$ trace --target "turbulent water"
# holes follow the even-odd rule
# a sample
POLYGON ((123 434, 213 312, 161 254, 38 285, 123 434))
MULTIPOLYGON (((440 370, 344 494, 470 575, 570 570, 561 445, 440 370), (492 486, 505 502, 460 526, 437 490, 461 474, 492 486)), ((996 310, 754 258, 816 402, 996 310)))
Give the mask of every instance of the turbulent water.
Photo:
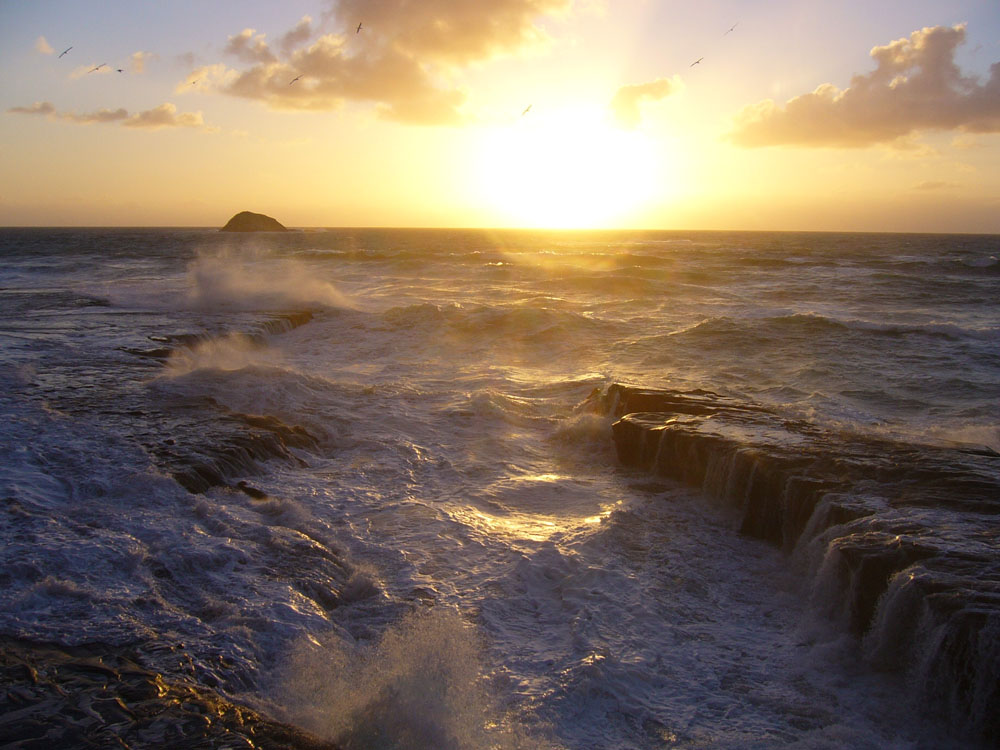
MULTIPOLYGON (((100 647, 183 689, 197 689, 346 748, 528 748, 963 747, 996 739, 1000 557, 993 489, 1000 483, 1000 240, 994 236, 743 233, 576 233, 348 229, 234 236, 207 230, 0 230, 0 494, 0 635, 8 649, 100 647), (730 424, 726 439, 785 456, 808 450, 824 466, 861 466, 814 480, 858 496, 886 494, 866 466, 891 462, 923 499, 810 525, 792 541, 753 531, 709 456, 708 478, 695 484, 618 459, 614 384, 679 393, 768 414, 769 423, 730 424), (831 569, 852 565, 844 543, 889 528, 965 567, 936 577, 933 590, 965 615, 961 641, 896 614, 908 580, 922 580, 918 561, 886 570, 866 607, 841 606, 831 569), (930 456, 959 473, 945 485, 915 470, 930 456)), ((8 677, 0 737, 15 737, 39 681, 8 677)), ((69 738, 98 730, 65 716, 69 738)))

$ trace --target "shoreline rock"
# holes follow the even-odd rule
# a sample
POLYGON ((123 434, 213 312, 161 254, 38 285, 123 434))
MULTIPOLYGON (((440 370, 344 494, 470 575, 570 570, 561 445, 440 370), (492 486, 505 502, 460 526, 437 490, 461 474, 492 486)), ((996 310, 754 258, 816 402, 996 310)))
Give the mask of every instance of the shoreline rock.
POLYGON ((4 636, 0 637, 0 746, 23 748, 118 747, 178 749, 186 748, 267 748, 277 750, 338 750, 338 746, 296 727, 267 717, 250 707, 236 703, 207 688, 171 678, 143 665, 140 657, 130 650, 96 643, 73 646, 36 642, 4 636))

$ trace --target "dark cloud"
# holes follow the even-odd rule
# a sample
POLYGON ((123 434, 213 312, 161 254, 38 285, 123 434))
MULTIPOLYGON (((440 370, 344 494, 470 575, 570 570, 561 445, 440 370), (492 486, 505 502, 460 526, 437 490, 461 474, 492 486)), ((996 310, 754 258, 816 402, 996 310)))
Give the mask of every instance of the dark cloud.
POLYGON ((908 39, 901 39, 870 51, 877 68, 868 75, 854 75, 848 88, 841 90, 830 84, 823 84, 811 93, 793 98, 782 107, 769 100, 745 108, 737 117, 736 126, 730 137, 736 144, 749 147, 777 145, 860 147, 889 142, 917 132, 957 130, 984 133, 1000 133, 1000 63, 995 63, 986 82, 962 73, 955 62, 955 50, 965 39, 965 25, 952 27, 932 27, 913 32, 908 39))

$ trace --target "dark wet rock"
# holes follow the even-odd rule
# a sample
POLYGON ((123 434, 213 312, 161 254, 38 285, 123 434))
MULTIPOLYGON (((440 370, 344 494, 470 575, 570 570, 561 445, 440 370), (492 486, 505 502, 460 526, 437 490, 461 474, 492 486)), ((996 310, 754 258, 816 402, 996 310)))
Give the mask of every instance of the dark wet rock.
POLYGON ((617 418, 612 430, 620 462, 694 487, 738 509, 741 532, 770 541, 788 552, 816 543, 825 554, 822 575, 840 593, 837 601, 826 603, 834 617, 844 617, 869 646, 874 663, 883 668, 921 674, 917 689, 932 711, 947 714, 957 725, 992 743, 1000 740, 1000 591, 1000 462, 994 451, 967 446, 920 445, 854 433, 834 433, 807 422, 784 417, 760 405, 741 402, 705 391, 685 392, 645 389, 615 384, 590 401, 617 418))
POLYGON ((260 474, 261 463, 272 459, 302 465, 304 461, 295 454, 296 449, 316 453, 319 449, 318 440, 302 427, 285 424, 275 417, 231 412, 221 416, 215 415, 210 425, 211 433, 203 435, 206 441, 171 445, 161 444, 152 447, 155 455, 179 484, 192 493, 202 493, 213 487, 234 486, 252 497, 265 494, 255 488, 246 489, 235 482, 236 478, 260 474))
POLYGON ((335 746, 295 727, 271 719, 249 707, 231 701, 204 687, 170 679, 144 666, 139 654, 101 644, 68 647, 7 638, 0 640, 0 746, 26 749, 117 747, 174 750, 238 748, 265 748, 277 750, 337 750, 335 746))
POLYGON ((289 230, 273 218, 265 215, 248 211, 243 211, 233 216, 220 231, 231 232, 284 232, 289 230))

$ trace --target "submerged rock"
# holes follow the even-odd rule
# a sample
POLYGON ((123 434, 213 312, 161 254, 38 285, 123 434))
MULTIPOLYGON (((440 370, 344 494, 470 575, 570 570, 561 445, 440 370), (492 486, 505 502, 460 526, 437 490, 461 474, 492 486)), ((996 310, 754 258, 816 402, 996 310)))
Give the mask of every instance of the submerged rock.
POLYGON ((233 232, 282 232, 289 230, 275 219, 266 215, 247 211, 243 211, 233 216, 220 231, 233 232))

